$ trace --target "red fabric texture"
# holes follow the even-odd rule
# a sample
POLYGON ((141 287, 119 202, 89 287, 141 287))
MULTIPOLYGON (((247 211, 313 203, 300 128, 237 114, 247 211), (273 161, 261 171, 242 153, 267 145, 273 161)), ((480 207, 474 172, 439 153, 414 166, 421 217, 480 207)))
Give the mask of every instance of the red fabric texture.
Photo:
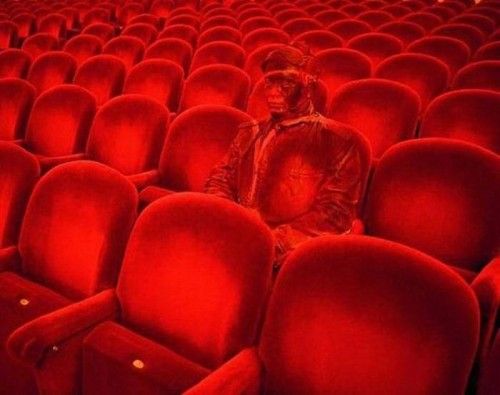
POLYGON ((99 38, 104 42, 106 42, 113 38, 115 34, 115 29, 112 24, 106 23, 93 23, 83 28, 81 34, 93 35, 99 38))
POLYGON ((415 134, 420 107, 420 100, 418 96, 413 90, 402 84, 387 80, 374 78, 349 82, 343 85, 334 95, 328 113, 331 118, 351 126, 363 134, 371 144, 374 158, 378 158, 392 145, 400 141, 412 138, 415 134))
POLYGON ((393 21, 394 17, 390 14, 384 11, 376 10, 372 10, 361 13, 357 17, 357 19, 366 22, 374 29, 375 29, 384 24, 393 21))
POLYGON ((314 30, 323 29, 321 23, 312 18, 295 18, 288 21, 282 25, 282 29, 292 37, 295 37, 301 34, 309 31, 314 30))
POLYGON ((187 75, 193 51, 190 44, 183 40, 176 38, 166 38, 164 39, 160 39, 156 41, 150 46, 147 49, 144 56, 144 59, 153 59, 155 58, 173 61, 181 66, 187 75))
POLYGON ((24 78, 27 74, 27 73, 32 61, 31 56, 23 50, 13 48, 9 48, 0 52, 0 78, 24 78))
POLYGON ((229 201, 205 194, 191 193, 178 193, 156 201, 145 209, 137 221, 129 241, 117 290, 122 309, 122 321, 124 326, 137 329, 144 336, 158 342, 184 357, 209 369, 216 368, 244 348, 253 344, 270 283, 273 244, 270 231, 254 214, 229 201))
POLYGON ((460 140, 472 143, 500 154, 500 135, 497 130, 500 123, 500 114, 498 110, 500 106, 500 93, 483 90, 476 90, 468 89, 449 92, 438 97, 431 103, 423 117, 420 129, 420 137, 442 137, 460 140))
POLYGON ((405 46, 412 42, 425 36, 426 34, 425 30, 420 26, 414 23, 406 21, 392 21, 394 22, 389 22, 382 25, 376 30, 380 32, 389 34, 401 40, 405 46))
MULTIPOLYGON (((500 61, 500 41, 494 41, 484 45, 476 51, 474 56, 474 60, 478 61, 489 60, 495 60, 500 61)), ((0 58, 1 60, 1 53, 0 58)))
POLYGON ((360 236, 318 238, 300 247, 289 257, 278 276, 270 302, 259 347, 259 353, 265 366, 264 393, 363 393, 448 394, 464 392, 478 340, 479 318, 477 303, 469 287, 455 274, 439 262, 414 250, 388 241, 360 236))
MULTIPOLYGON (((255 30, 262 28, 281 28, 277 21, 270 17, 254 17, 246 20, 238 26, 243 35, 245 35, 255 30)), ((283 29, 285 32, 287 30, 283 29)))
POLYGON ((98 106, 102 105, 111 98, 121 93, 126 73, 125 66, 123 62, 117 57, 110 55, 96 55, 87 60, 78 68, 74 79, 74 83, 90 91, 96 98, 98 106))
POLYGON ((198 45, 201 46, 208 43, 216 41, 221 41, 232 42, 236 44, 241 44, 242 34, 238 29, 232 27, 226 26, 215 26, 215 27, 208 29, 201 33, 198 39, 198 45))
POLYGON ((14 47, 17 45, 18 37, 18 29, 16 24, 11 21, 7 20, 5 21, 0 21, 0 49, 6 49, 4 48, 14 47))
POLYGON ((442 36, 456 38, 463 42, 470 48, 471 52, 473 52, 480 47, 485 40, 485 35, 482 31, 475 27, 467 24, 461 23, 451 23, 444 25, 440 26, 432 30, 432 34, 442 36))
POLYGON ((442 18, 438 16, 428 12, 418 12, 414 13, 407 15, 400 20, 405 21, 409 21, 417 24, 424 28, 428 32, 429 32, 436 27, 442 24, 443 22, 442 18))
POLYGON ((29 83, 23 80, 16 78, 2 78, 0 82, 0 140, 15 140, 23 137, 28 116, 35 98, 35 88, 29 83))
POLYGON ((328 30, 336 34, 341 37, 346 41, 352 38, 362 34, 371 32, 372 30, 371 26, 367 22, 360 21, 353 19, 347 19, 334 22, 328 26, 328 30))
POLYGON ((368 192, 364 215, 367 234, 373 235, 408 245, 435 257, 448 264, 469 270, 478 272, 497 252, 500 240, 500 224, 492 214, 500 211, 500 160, 495 154, 471 144, 446 139, 430 138, 401 143, 387 151, 380 161, 374 173, 368 192))
POLYGON ((483 89, 495 91, 500 93, 500 60, 487 60, 468 64, 458 71, 453 82, 452 87, 455 89, 483 89))
POLYGON ((113 55, 117 57, 123 61, 125 65, 127 71, 131 69, 133 65, 139 62, 143 57, 145 49, 144 43, 140 39, 135 37, 125 36, 121 36, 112 39, 105 44, 103 48, 103 53, 113 55))
POLYGON ((232 65, 239 68, 243 67, 245 60, 245 52, 239 45, 231 42, 223 41, 214 41, 199 47, 194 54, 192 59, 190 73, 203 66, 214 64, 225 64, 232 65))
POLYGON ((150 24, 146 23, 135 23, 125 27, 122 32, 120 36, 128 36, 135 37, 141 40, 146 46, 153 42, 156 38, 158 32, 156 28, 150 24))
POLYGON ((96 36, 88 34, 79 34, 66 42, 63 49, 67 53, 71 54, 76 61, 77 65, 81 65, 84 61, 93 56, 101 53, 102 47, 104 43, 102 39, 96 36))
POLYGON ((187 25, 183 24, 174 25, 168 26, 158 35, 158 39, 169 38, 176 38, 181 39, 192 45, 190 46, 195 48, 198 36, 198 31, 194 27, 187 25))
POLYGON ((28 73, 27 80, 35 86, 38 95, 51 88, 58 85, 72 82, 76 68, 76 60, 68 53, 60 51, 51 51, 39 56, 33 63, 28 73))
POLYGON ((37 33, 26 38, 23 43, 21 49, 22 49, 30 54, 34 60, 44 53, 49 51, 53 51, 58 49, 59 45, 59 40, 55 37, 47 33, 37 33))
POLYGON ((369 57, 374 67, 375 67, 382 61, 388 57, 402 52, 404 45, 402 41, 392 35, 384 33, 373 32, 359 35, 351 39, 346 43, 346 47, 363 53, 369 57))
POLYGON ((482 369, 481 376, 480 376, 477 394, 480 395, 496 395, 500 386, 500 379, 498 375, 498 371, 500 371, 500 332, 498 332, 495 339, 492 349, 482 369))
POLYGON ((16 244, 22 219, 28 198, 31 191, 40 174, 40 169, 35 157, 17 145, 5 142, 0 142, 0 248, 6 247, 16 244))
POLYGON ((156 168, 168 125, 168 109, 154 100, 144 95, 128 94, 114 98, 101 107, 95 117, 89 136, 86 149, 87 156, 91 159, 105 164, 117 170, 126 175, 132 175, 156 168))
POLYGON ((96 102, 92 94, 79 86, 71 85, 60 85, 46 91, 36 99, 31 112, 26 131, 25 144, 30 150, 40 156, 46 156, 50 157, 70 155, 84 150, 89 130, 96 111, 96 102))
POLYGON ((289 35, 280 29, 274 28, 261 28, 253 31, 244 36, 242 42, 242 46, 248 54, 259 48, 269 44, 287 44, 291 41, 289 35))
POLYGON ((215 65, 202 66, 189 75, 185 82, 184 89, 180 103, 180 111, 202 104, 217 104, 230 106, 242 110, 246 108, 248 98, 250 91, 250 78, 245 72, 235 66, 220 64, 213 64, 215 65))
POLYGON ((207 16, 205 20, 201 23, 200 31, 203 32, 209 29, 219 26, 238 28, 239 26, 238 22, 233 16, 229 15, 213 15, 207 16))
POLYGON ((161 59, 149 59, 141 62, 131 69, 126 79, 123 91, 124 94, 139 94, 148 96, 155 99, 160 103, 167 106, 169 110, 175 112, 177 109, 183 85, 184 75, 184 71, 179 65, 172 61, 161 59))
POLYGON ((38 23, 38 32, 48 33, 57 38, 66 36, 66 19, 64 15, 59 14, 55 13, 50 14, 45 16, 40 19, 38 23))
POLYGON ((297 36, 294 39, 295 42, 302 42, 310 49, 311 53, 315 54, 320 51, 332 48, 340 47, 343 45, 343 41, 341 37, 331 32, 325 30, 319 29, 307 31, 297 36))

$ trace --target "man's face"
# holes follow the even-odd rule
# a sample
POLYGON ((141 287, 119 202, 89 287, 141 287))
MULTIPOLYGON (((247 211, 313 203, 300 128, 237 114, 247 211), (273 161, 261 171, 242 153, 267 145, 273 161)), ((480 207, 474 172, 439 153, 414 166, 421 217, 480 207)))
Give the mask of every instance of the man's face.
POLYGON ((291 113, 293 108, 295 108, 302 98, 305 93, 305 86, 300 72, 292 70, 288 70, 284 71, 274 71, 266 73, 264 77, 265 85, 265 93, 268 106, 270 113, 274 116, 283 117, 291 113))

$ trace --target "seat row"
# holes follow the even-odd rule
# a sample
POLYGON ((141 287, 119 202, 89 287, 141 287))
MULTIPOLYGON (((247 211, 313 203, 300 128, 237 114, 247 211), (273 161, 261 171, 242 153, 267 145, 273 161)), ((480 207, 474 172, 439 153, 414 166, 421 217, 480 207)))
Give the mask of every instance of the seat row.
MULTIPOLYGON (((98 394, 179 393, 189 390, 191 394, 248 393, 385 393, 389 391, 433 394, 464 393, 474 359, 487 373, 496 326, 496 312, 488 308, 497 304, 498 256, 480 272, 470 287, 443 262, 474 270, 492 256, 485 251, 499 246, 499 226, 491 214, 499 211, 500 164, 497 156, 464 143, 430 139, 403 143, 393 148, 379 164, 371 187, 384 194, 368 204, 368 213, 377 206, 378 214, 366 216, 366 230, 381 230, 381 235, 405 241, 411 233, 419 235, 418 247, 440 247, 435 252, 443 261, 392 241, 363 236, 328 236, 303 244, 287 259, 272 288, 273 239, 269 230, 255 214, 231 202, 204 194, 180 193, 165 197, 148 206, 136 219, 138 199, 134 186, 115 170, 96 162, 78 161, 57 166, 37 182, 27 204, 19 238, 4 239, 7 247, 0 249, 0 310, 3 316, 0 334, 0 390, 21 395, 39 392, 55 394, 98 394), (383 230, 382 217, 393 224, 383 230), (473 224, 474 238, 464 224, 473 224), (462 190, 457 202, 457 184, 462 190), (463 260, 474 256, 475 263, 463 260), (389 189, 380 184, 389 181, 389 189)), ((39 171, 36 159, 16 145, 0 143, 1 168, 2 193, 10 194, 11 206, 22 212, 39 171)))

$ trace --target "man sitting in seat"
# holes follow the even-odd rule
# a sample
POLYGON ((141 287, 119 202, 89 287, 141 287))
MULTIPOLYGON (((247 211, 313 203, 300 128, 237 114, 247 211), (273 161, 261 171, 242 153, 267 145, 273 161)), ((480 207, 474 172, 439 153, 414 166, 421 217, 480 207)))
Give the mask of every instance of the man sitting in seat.
POLYGON ((242 124, 238 134, 224 159, 212 172, 206 184, 206 192, 230 199, 246 207, 256 210, 265 222, 273 229, 276 245, 276 269, 282 263, 286 255, 300 243, 310 238, 326 234, 345 234, 350 233, 364 182, 363 164, 368 155, 357 132, 347 126, 326 118, 315 112, 311 99, 312 89, 317 80, 317 66, 314 58, 298 47, 292 46, 283 46, 271 52, 262 63, 265 81, 267 104, 270 111, 270 119, 242 124))

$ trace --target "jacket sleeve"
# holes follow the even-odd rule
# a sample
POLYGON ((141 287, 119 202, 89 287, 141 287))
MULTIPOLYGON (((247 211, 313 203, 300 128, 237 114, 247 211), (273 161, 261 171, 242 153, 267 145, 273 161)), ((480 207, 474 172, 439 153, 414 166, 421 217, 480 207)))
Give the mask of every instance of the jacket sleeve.
POLYGON ((281 225, 274 229, 277 252, 280 256, 284 256, 302 242, 310 238, 327 234, 344 234, 350 232, 352 224, 356 216, 356 211, 364 183, 365 173, 362 163, 362 150, 355 138, 343 141, 340 148, 328 167, 325 177, 311 210, 289 223, 281 225))

